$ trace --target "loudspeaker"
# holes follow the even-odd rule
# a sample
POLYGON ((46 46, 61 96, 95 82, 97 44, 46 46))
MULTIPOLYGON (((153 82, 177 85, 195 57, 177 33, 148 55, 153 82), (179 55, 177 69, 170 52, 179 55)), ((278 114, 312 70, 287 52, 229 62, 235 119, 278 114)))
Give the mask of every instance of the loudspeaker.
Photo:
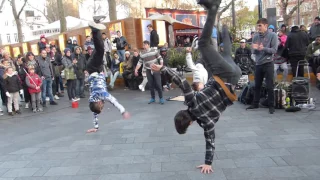
POLYGON ((294 100, 298 103, 302 103, 308 100, 309 98, 309 80, 308 78, 300 77, 294 77, 292 81, 292 91, 291 95, 294 100))

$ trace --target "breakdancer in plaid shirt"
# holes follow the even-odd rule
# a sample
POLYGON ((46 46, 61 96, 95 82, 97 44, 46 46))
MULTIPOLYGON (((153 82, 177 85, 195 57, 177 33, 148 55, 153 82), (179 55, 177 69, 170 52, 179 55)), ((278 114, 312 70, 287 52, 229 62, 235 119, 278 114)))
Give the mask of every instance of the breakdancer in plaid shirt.
POLYGON ((211 165, 213 160, 215 147, 215 124, 218 120, 222 112, 236 100, 236 96, 233 91, 235 86, 240 78, 241 74, 240 68, 236 65, 231 57, 231 45, 229 33, 226 25, 223 29, 222 36, 227 53, 222 54, 222 57, 213 47, 211 40, 211 35, 217 11, 222 0, 202 0, 205 2, 197 2, 207 8, 207 20, 198 43, 200 53, 201 53, 206 66, 213 75, 205 85, 199 82, 198 87, 198 91, 194 92, 185 78, 181 76, 175 71, 167 67, 159 65, 152 65, 152 71, 161 71, 162 73, 166 73, 171 77, 173 82, 178 85, 183 92, 185 97, 185 103, 188 107, 188 109, 179 111, 175 116, 174 120, 176 129, 179 134, 184 134, 189 126, 195 121, 204 129, 204 133, 206 144, 205 164, 198 166, 201 170, 202 173, 208 173, 213 172, 211 165))

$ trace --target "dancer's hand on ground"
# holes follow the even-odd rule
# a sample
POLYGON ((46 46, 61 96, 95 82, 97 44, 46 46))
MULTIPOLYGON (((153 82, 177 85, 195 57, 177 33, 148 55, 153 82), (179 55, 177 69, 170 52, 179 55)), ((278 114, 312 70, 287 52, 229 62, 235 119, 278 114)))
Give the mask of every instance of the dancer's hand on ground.
POLYGON ((162 67, 162 65, 152 64, 151 67, 152 70, 155 71, 160 71, 160 70, 162 67))
POLYGON ((201 173, 207 174, 211 174, 209 173, 213 172, 212 166, 210 165, 202 164, 204 165, 197 166, 199 167, 196 167, 200 169, 201 167, 201 173))
POLYGON ((125 112, 122 114, 124 120, 125 119, 129 119, 130 117, 130 113, 129 112, 125 112))
POLYGON ((97 129, 94 128, 87 130, 87 133, 97 132, 99 130, 97 129))
POLYGON ((192 52, 192 48, 191 47, 187 47, 186 49, 186 53, 191 53, 192 52))

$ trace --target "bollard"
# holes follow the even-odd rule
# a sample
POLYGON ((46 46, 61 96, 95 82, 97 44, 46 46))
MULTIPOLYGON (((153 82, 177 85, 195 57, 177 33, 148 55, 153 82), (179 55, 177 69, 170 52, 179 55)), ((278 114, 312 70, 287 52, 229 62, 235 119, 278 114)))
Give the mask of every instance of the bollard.
POLYGON ((79 106, 79 105, 78 101, 73 101, 72 104, 72 108, 78 108, 79 106))

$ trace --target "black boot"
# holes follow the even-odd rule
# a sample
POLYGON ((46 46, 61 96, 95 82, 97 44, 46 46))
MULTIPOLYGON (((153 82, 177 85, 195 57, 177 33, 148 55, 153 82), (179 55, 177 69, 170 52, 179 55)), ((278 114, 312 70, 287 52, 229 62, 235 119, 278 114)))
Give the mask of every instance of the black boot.
POLYGON ((200 5, 204 6, 206 9, 210 9, 214 7, 218 9, 221 3, 221 0, 197 0, 197 3, 200 5))
POLYGON ((245 109, 247 110, 254 109, 258 109, 259 107, 259 105, 258 105, 254 104, 256 105, 251 105, 247 108, 245 109))
POLYGON ((273 107, 269 107, 269 113, 272 114, 275 112, 275 108, 273 107))

